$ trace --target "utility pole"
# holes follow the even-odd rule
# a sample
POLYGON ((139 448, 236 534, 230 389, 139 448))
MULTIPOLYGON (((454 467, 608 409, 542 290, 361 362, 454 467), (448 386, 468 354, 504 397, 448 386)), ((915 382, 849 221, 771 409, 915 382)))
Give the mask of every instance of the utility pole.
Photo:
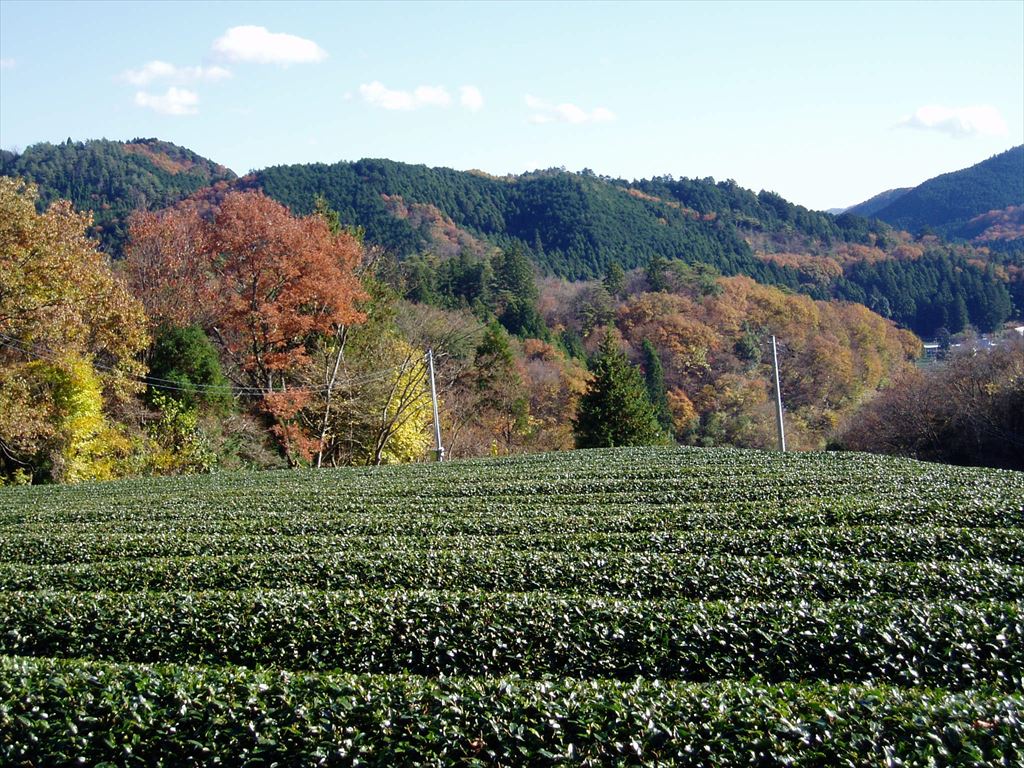
POLYGON ((783 419, 783 410, 781 392, 776 340, 776 336, 772 335, 773 368, 774 373, 776 400, 776 408, 779 448, 781 452, 786 452, 785 433, 783 419))
POLYGON ((436 390, 434 369, 433 352, 432 348, 428 348, 427 355, 433 412, 433 418, 435 437, 435 460, 441 463, 444 459, 444 449, 441 442, 441 433, 440 429, 438 405, 436 390))

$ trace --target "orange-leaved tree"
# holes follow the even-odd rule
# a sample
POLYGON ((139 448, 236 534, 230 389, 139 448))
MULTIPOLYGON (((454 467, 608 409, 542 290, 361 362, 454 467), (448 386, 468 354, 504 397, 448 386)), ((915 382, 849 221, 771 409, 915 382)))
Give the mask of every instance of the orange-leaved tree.
POLYGON ((143 309, 111 272, 109 260, 86 235, 92 216, 75 212, 68 201, 56 201, 42 214, 36 212, 36 186, 14 178, 0 178, 0 475, 61 480, 105 479, 119 473, 114 455, 128 450, 124 437, 108 422, 105 409, 142 388, 138 381, 145 368, 136 356, 148 344, 143 309))
POLYGON ((157 322, 200 323, 216 340, 235 382, 262 393, 262 408, 274 420, 274 431, 291 457, 309 458, 319 439, 300 428, 295 416, 313 400, 307 368, 313 363, 310 353, 319 337, 339 337, 339 330, 363 319, 356 305, 365 295, 355 271, 363 254, 361 244, 347 232, 333 232, 323 216, 294 217, 287 208, 259 192, 228 192, 211 218, 204 219, 192 205, 135 218, 126 262, 130 280, 157 322), (183 302, 195 302, 195 308, 183 311, 173 299, 177 294, 183 302))

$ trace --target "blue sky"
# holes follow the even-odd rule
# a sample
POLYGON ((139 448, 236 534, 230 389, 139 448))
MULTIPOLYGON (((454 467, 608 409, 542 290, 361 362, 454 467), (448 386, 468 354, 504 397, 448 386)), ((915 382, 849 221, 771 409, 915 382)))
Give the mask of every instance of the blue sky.
POLYGON ((0 147, 18 150, 38 141, 153 136, 181 144, 240 173, 270 165, 378 157, 501 174, 554 166, 631 178, 661 174, 734 180, 755 190, 769 189, 815 209, 853 204, 887 188, 912 185, 942 172, 963 168, 1024 141, 1024 1, 953 3, 469 3, 57 3, 0 1, 0 147))

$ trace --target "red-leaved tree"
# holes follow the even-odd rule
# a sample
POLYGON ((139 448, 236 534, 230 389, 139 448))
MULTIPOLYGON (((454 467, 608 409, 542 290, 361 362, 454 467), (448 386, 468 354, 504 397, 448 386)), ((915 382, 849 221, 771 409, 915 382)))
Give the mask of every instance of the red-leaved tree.
POLYGON ((129 282, 156 323, 200 324, 217 340, 229 373, 237 383, 263 392, 262 409, 273 418, 273 430, 289 454, 308 458, 318 443, 296 426, 296 414, 310 403, 309 391, 289 389, 296 381, 308 382, 304 369, 311 365, 310 351, 318 337, 338 335, 339 330, 364 319, 355 304, 365 296, 355 271, 362 257, 362 245, 347 232, 333 233, 323 216, 294 217, 288 209, 259 192, 228 192, 211 218, 205 218, 190 204, 162 212, 138 214, 132 221, 126 263, 129 282))

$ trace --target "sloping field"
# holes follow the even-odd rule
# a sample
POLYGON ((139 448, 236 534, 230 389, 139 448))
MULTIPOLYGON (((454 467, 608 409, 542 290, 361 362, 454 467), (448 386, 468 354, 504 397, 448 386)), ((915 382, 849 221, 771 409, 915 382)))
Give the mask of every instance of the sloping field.
POLYGON ((669 764, 674 765, 1024 765, 1024 474, 949 467, 854 454, 774 454, 734 450, 624 449, 393 468, 242 474, 0 491, 0 765, 112 764, 121 765, 669 764))

